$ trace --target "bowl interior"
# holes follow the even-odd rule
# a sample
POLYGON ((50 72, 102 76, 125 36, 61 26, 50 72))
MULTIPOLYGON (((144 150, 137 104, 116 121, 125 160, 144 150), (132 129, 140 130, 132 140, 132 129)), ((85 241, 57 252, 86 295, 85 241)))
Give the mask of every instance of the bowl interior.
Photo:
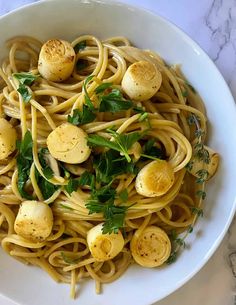
MULTIPOLYGON (((219 72, 204 52, 189 38, 177 28, 165 20, 148 12, 121 4, 110 2, 83 0, 59 0, 41 2, 24 8, 7 15, 0 19, 0 57, 3 58, 7 53, 4 43, 8 38, 19 35, 29 35, 44 40, 51 38, 63 38, 69 40, 83 34, 92 34, 102 38, 123 35, 130 39, 133 44, 139 47, 155 50, 169 63, 178 63, 182 65, 182 70, 190 82, 200 93, 206 105, 210 128, 209 143, 222 157, 218 175, 207 185, 207 199, 205 200, 204 217, 200 220, 187 241, 189 248, 184 251, 175 263, 167 267, 158 269, 143 269, 137 266, 133 266, 118 280, 111 284, 104 285, 103 293, 99 296, 95 294, 94 283, 90 281, 82 282, 79 286, 79 292, 76 304, 96 305, 128 305, 132 304, 141 305, 147 305, 161 299, 182 285, 196 273, 207 261, 221 241, 229 225, 235 211, 235 195, 236 167, 232 167, 236 145, 236 135, 233 131, 236 120, 235 105, 228 88, 219 72)), ((36 268, 25 266, 10 258, 0 250, 0 258, 1 262, 0 275, 1 281, 0 292, 22 304, 28 305, 55 304, 75 304, 69 297, 69 286, 54 283, 44 272, 36 268)))

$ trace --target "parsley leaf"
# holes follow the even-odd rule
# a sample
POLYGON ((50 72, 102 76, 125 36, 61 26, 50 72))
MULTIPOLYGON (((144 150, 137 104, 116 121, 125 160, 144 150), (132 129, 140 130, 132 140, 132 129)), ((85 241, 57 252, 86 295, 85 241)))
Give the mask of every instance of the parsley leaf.
POLYGON ((148 119, 148 113, 146 112, 142 112, 144 113, 141 113, 139 118, 139 122, 141 122, 148 119))
POLYGON ((132 145, 140 139, 142 135, 140 133, 136 132, 132 132, 128 134, 119 134, 113 130, 109 129, 107 131, 112 134, 115 143, 116 143, 119 150, 119 151, 123 153, 129 163, 131 160, 131 159, 128 154, 128 150, 130 149, 132 145))
POLYGON ((110 141, 103 137, 95 134, 93 134, 88 136, 87 140, 91 147, 92 146, 100 146, 105 147, 119 151, 121 151, 120 150, 115 142, 110 141))
POLYGON ((76 257, 70 257, 63 252, 61 252, 61 256, 64 262, 68 264, 75 264, 79 262, 80 258, 81 257, 74 258, 76 257))
POLYGON ((89 108, 91 111, 95 111, 95 108, 92 101, 89 96, 87 90, 87 86, 89 82, 93 79, 94 75, 90 75, 90 76, 86 78, 83 85, 83 89, 85 96, 85 103, 89 108))
POLYGON ((51 183, 42 177, 36 169, 36 173, 35 177, 41 192, 43 196, 44 200, 46 200, 52 196, 55 192, 56 191, 58 190, 59 186, 51 183))
POLYGON ((117 151, 123 153, 128 162, 131 162, 131 158, 128 154, 128 149, 136 142, 141 138, 141 134, 137 132, 133 132, 128 134, 119 134, 116 132, 110 129, 106 130, 113 135, 114 141, 107 140, 107 139, 101 136, 97 135, 89 135, 87 139, 88 143, 91 146, 100 146, 112 149, 117 151))
MULTIPOLYGON (((125 110, 127 110, 133 107, 133 102, 128 100, 124 99, 120 90, 116 89, 112 89, 112 90, 109 94, 100 96, 100 103, 99 112, 113 112, 113 113, 125 110)), ((98 86, 97 90, 98 92, 98 88, 99 88, 98 86)))
POLYGON ((18 147, 19 153, 17 157, 18 178, 17 186, 20 194, 23 198, 31 200, 33 197, 26 192, 25 189, 25 185, 29 178, 30 170, 31 165, 33 161, 33 157, 32 150, 33 144, 32 137, 30 131, 27 131, 24 136, 23 140, 22 141, 18 143, 18 147))
POLYGON ((80 71, 84 69, 89 65, 87 60, 81 59, 79 59, 76 64, 77 71, 78 70, 80 71))
POLYGON ((79 109, 75 109, 72 116, 70 115, 68 115, 68 122, 74 125, 81 125, 89 123, 95 120, 96 116, 96 114, 92 111, 90 109, 87 105, 83 105, 83 108, 81 112, 79 109))
POLYGON ((23 99, 24 102, 27 103, 31 100, 32 96, 32 95, 29 91, 27 87, 25 85, 19 84, 19 86, 17 90, 21 95, 23 99))
POLYGON ((78 189, 79 185, 79 179, 76 179, 70 178, 67 185, 65 187, 66 192, 70 195, 72 194, 72 192, 76 191, 78 189))
POLYGON ((43 173, 47 179, 51 179, 52 178, 54 174, 52 169, 51 168, 47 163, 44 157, 45 155, 49 153, 48 150, 43 148, 44 149, 40 149, 38 155, 40 163, 42 167, 43 173))
POLYGON ((95 191, 92 193, 91 199, 99 200, 102 203, 104 203, 110 200, 112 200, 114 201, 116 195, 116 191, 111 186, 107 185, 106 185, 97 190, 93 190, 95 191))
POLYGON ((14 73, 13 76, 14 77, 19 80, 19 86, 17 90, 21 95, 25 103, 28 103, 32 97, 32 96, 27 87, 25 86, 30 86, 39 76, 40 75, 35 75, 29 72, 23 72, 21 73, 14 73))
POLYGON ((43 169, 43 173, 44 175, 47 179, 51 179, 52 178, 54 174, 52 170, 48 165, 47 167, 43 169))
POLYGON ((135 106, 134 105, 133 110, 136 112, 142 114, 146 112, 144 108, 143 107, 135 106))
POLYGON ((156 140, 152 138, 152 139, 149 140, 144 144, 143 149, 144 154, 142 154, 143 157, 147 158, 149 157, 150 159, 150 156, 153 157, 164 160, 166 157, 166 155, 164 149, 159 148, 155 146, 156 140))
MULTIPOLYGON (((32 137, 30 131, 27 131, 22 141, 18 143, 18 147, 19 153, 17 157, 18 179, 17 185, 19 192, 23 198, 31 200, 33 197, 25 191, 25 185, 29 179, 30 171, 31 166, 33 162, 33 155, 32 151, 33 143, 32 137)), ((58 186, 51 183, 42 177, 39 172, 35 168, 35 178, 45 200, 52 196, 54 192, 58 189, 58 186)), ((44 158, 44 154, 48 151, 42 148, 39 152, 39 160, 43 170, 44 175, 49 179, 53 177, 53 173, 52 169, 48 165, 44 158)))
POLYGON ((125 213, 127 209, 128 208, 124 206, 120 206, 108 205, 105 210, 104 214, 105 218, 106 219, 102 230, 103 234, 109 233, 110 235, 112 232, 117 233, 118 233, 119 229, 124 227, 125 213))
POLYGON ((18 78, 19 83, 23 85, 28 85, 28 86, 32 85, 32 84, 39 76, 40 75, 35 75, 29 72, 23 72, 21 73, 14 73, 13 75, 17 80, 18 78))
POLYGON ((102 230, 104 234, 108 233, 111 234, 112 232, 117 233, 119 229, 124 227, 125 213, 128 207, 124 206, 115 206, 114 201, 116 194, 116 190, 109 186, 105 186, 97 190, 92 191, 91 199, 87 202, 86 206, 89 211, 89 214, 98 213, 103 213, 105 220, 102 230))
POLYGON ((91 189, 93 189, 95 184, 95 179, 94 175, 93 175, 87 171, 86 171, 79 177, 81 178, 74 178, 76 179, 70 178, 68 183, 65 187, 65 189, 69 195, 73 194, 71 193, 77 190, 79 186, 82 186, 87 185, 91 187, 91 189))
POLYGON ((137 174, 138 170, 136 166, 133 162, 128 163, 125 157, 124 156, 120 156, 119 152, 116 151, 112 149, 102 154, 100 154, 94 157, 93 164, 96 174, 96 180, 99 182, 105 183, 109 183, 111 181, 117 176, 122 174, 127 173, 137 174))
MULTIPOLYGON (((59 187, 59 186, 53 184, 47 180, 42 176, 40 174, 36 168, 35 173, 35 177, 41 192, 45 200, 51 197, 59 187)), ((46 149, 40 149, 38 155, 40 164, 41 164, 42 169, 43 173, 47 179, 51 179, 52 178, 54 174, 52 170, 48 164, 47 163, 44 156, 48 153, 48 150, 46 149)))
POLYGON ((100 85, 95 89, 95 93, 98 94, 102 93, 103 92, 107 89, 111 87, 112 85, 112 83, 103 83, 100 85))
POLYGON ((120 198, 123 202, 127 202, 128 198, 128 193, 127 189, 125 189, 121 191, 119 195, 120 198))
POLYGON ((76 44, 74 48, 75 53, 77 53, 82 50, 86 48, 87 44, 85 39, 84 41, 82 41, 76 44))

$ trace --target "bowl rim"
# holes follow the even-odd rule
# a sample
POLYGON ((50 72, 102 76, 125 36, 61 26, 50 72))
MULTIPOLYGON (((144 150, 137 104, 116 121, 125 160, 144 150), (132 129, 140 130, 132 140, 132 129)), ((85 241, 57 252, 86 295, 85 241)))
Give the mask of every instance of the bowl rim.
MULTIPOLYGON (((228 97, 227 103, 236 106, 234 98, 230 89, 227 83, 222 74, 214 62, 210 57, 194 39, 190 37, 187 33, 173 22, 167 18, 139 5, 135 5, 122 2, 114 0, 67 0, 67 2, 80 2, 81 5, 85 4, 89 4, 115 6, 120 6, 125 8, 125 9, 138 11, 142 13, 148 14, 166 24, 178 35, 182 36, 186 42, 190 45, 202 56, 206 59, 208 63, 211 67, 217 74, 221 83, 224 87, 224 91, 227 93, 228 97)), ((172 289, 163 293, 161 297, 158 301, 162 300, 169 295, 173 293, 185 284, 197 274, 209 260, 213 255, 220 245, 227 232, 230 225, 234 217, 236 210, 236 194, 233 203, 227 221, 224 225, 223 229, 202 260, 195 267, 191 272, 181 280, 177 281, 173 286, 172 284, 172 289)), ((10 18, 16 13, 23 11, 29 7, 47 5, 48 2, 62 3, 66 0, 36 0, 36 2, 28 3, 14 9, 9 12, 0 16, 0 23, 5 19, 10 18)), ((9 296, 1 293, 0 290, 0 295, 9 300, 14 300, 9 296)), ((153 297, 150 304, 157 302, 157 298, 153 297)), ((236 120, 236 107, 234 107, 234 115, 236 120)))

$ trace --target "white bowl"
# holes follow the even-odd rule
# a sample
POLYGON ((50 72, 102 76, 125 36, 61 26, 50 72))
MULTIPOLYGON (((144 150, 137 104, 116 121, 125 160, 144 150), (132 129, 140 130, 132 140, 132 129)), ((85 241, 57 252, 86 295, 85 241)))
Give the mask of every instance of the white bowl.
POLYGON ((114 2, 95 1, 57 0, 58 1, 39 2, 15 11, 5 16, 0 19, 0 34, 1 58, 5 55, 4 41, 11 37, 24 34, 31 35, 43 40, 54 37, 71 40, 82 34, 91 33, 101 38, 118 35, 126 35, 135 46, 156 50, 170 63, 181 63, 183 71, 189 80, 200 93, 205 102, 211 129, 209 144, 222 155, 220 168, 215 178, 208 184, 204 210, 204 217, 200 219, 192 234, 187 238, 191 249, 186 249, 174 264, 160 269, 144 269, 134 265, 118 280, 111 284, 104 285, 103 293, 99 295, 95 294, 93 281, 87 281, 79 285, 79 296, 77 300, 73 301, 69 299, 69 286, 55 283, 44 272, 37 268, 24 266, 0 251, 0 293, 24 305, 80 304, 85 305, 147 305, 161 299, 178 288, 191 278, 209 259, 218 246, 226 232, 235 212, 236 176, 236 164, 235 160, 236 148, 236 114, 234 101, 224 80, 219 72, 212 62, 199 46, 181 31, 169 22, 158 16, 146 11, 114 2))

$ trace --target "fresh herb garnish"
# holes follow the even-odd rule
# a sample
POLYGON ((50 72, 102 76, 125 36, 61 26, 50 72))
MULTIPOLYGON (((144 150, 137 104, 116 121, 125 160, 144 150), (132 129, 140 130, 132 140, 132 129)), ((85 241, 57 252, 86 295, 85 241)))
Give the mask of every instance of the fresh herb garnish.
POLYGON ((133 110, 137 113, 141 113, 142 114, 146 112, 144 108, 143 107, 135 106, 134 105, 133 110))
POLYGON ((96 116, 95 111, 96 113, 96 110, 88 94, 87 90, 87 86, 94 76, 92 75, 88 77, 87 77, 83 85, 83 89, 85 96, 85 104, 83 104, 83 106, 82 110, 77 109, 73 110, 73 114, 72 115, 68 115, 68 119, 67 117, 68 122, 74 125, 81 125, 89 123, 95 120, 96 116))
POLYGON ((93 110, 92 112, 90 109, 87 105, 84 104, 83 107, 82 111, 81 111, 78 109, 73 110, 73 115, 68 115, 68 122, 74 125, 81 125, 89 123, 95 120, 96 116, 96 115, 93 110))
POLYGON ((39 76, 40 75, 35 75, 29 72, 28 73, 24 72, 20 73, 14 73, 13 76, 14 77, 19 81, 19 86, 17 90, 21 95, 25 103, 28 103, 32 97, 32 96, 27 87, 25 86, 30 86, 39 76))
POLYGON ((185 248, 186 246, 184 239, 179 237, 175 230, 172 230, 170 236, 171 241, 179 245, 180 246, 185 248))
POLYGON ((125 189, 121 191, 119 195, 119 197, 123 202, 127 202, 128 198, 128 193, 127 189, 125 189))
POLYGON ((116 132, 110 129, 106 130, 113 136, 114 140, 114 141, 107 140, 107 139, 101 136, 97 135, 89 135, 87 139, 90 146, 100 146, 112 149, 124 154, 124 155, 128 162, 131 162, 131 158, 128 153, 129 148, 136 142, 141 138, 141 134, 137 132, 133 132, 128 134, 119 134, 116 132))
POLYGON ((49 152, 48 149, 42 148, 41 150, 40 148, 38 155, 41 166, 42 166, 42 170, 44 175, 47 179, 51 179, 54 175, 53 171, 49 165, 48 164, 45 158, 45 155, 50 153, 49 152))
POLYGON ((167 264, 171 264, 175 262, 177 259, 177 253, 178 255, 177 251, 172 251, 169 257, 166 262, 167 264))
POLYGON ((186 246, 185 240, 184 239, 186 236, 184 238, 180 238, 176 232, 175 230, 172 230, 169 237, 172 243, 172 247, 173 249, 169 257, 166 262, 167 264, 171 264, 175 262, 177 260, 178 252, 179 252, 181 248, 185 248, 186 246))
POLYGON ((60 202, 60 206, 64 208, 69 210, 73 210, 74 209, 70 207, 61 203, 60 202))
POLYGON ((155 160, 160 159, 164 160, 166 157, 164 149, 159 148, 155 146, 156 140, 152 138, 153 139, 148 140, 143 146, 143 154, 140 155, 144 158, 151 159, 155 160))
POLYGON ((35 173, 35 177, 38 185, 43 196, 44 200, 46 200, 52 196, 59 188, 59 186, 57 185, 55 185, 46 180, 45 178, 41 176, 37 170, 36 168, 35 173))
POLYGON ((58 162, 59 167, 61 172, 61 174, 67 178, 69 178, 71 174, 70 173, 67 169, 62 162, 58 162))
POLYGON ((19 84, 19 86, 17 90, 21 95, 23 99, 24 102, 27 103, 31 100, 32 96, 32 95, 29 91, 27 87, 25 85, 19 84))
POLYGON ((204 146, 203 138, 205 134, 205 132, 200 128, 199 119, 195 114, 190 114, 190 115, 187 120, 190 126, 193 125, 195 125, 196 129, 195 133, 196 139, 196 143, 194 146, 194 156, 198 158, 198 160, 202 161, 207 164, 211 163, 210 162, 210 156, 208 151, 204 146))
POLYGON ((104 217, 105 221, 102 230, 103 234, 109 233, 110 234, 113 232, 118 234, 118 230, 124 227, 125 213, 128 207, 124 206, 116 206, 114 203, 116 192, 111 186, 107 185, 102 187, 98 190, 93 191, 90 199, 87 203, 86 206, 89 211, 89 214, 98 213, 102 213, 104 217))
POLYGON ((198 190, 196 193, 196 195, 200 197, 200 198, 204 200, 206 197, 206 192, 202 190, 198 190))
POLYGON ((186 80, 185 84, 191 89, 193 93, 196 93, 196 89, 188 82, 186 80))
POLYGON ((207 170, 203 169, 202 169, 198 171, 197 171, 196 175, 199 177, 196 179, 196 183, 201 184, 202 184, 208 179, 209 173, 207 170))
POLYGON ((197 207, 191 207, 190 209, 192 213, 193 214, 197 215, 199 217, 203 217, 204 214, 202 209, 197 207))
POLYGON ((94 158, 93 163, 95 169, 96 175, 96 181, 104 183, 108 183, 113 180, 116 176, 127 173, 136 174, 137 174, 138 170, 136 166, 133 162, 129 162, 129 164, 127 160, 124 156, 120 156, 119 152, 116 151, 111 149, 104 153, 96 156, 96 154, 94 158))
POLYGON ((139 122, 143 122, 143 121, 148 119, 148 113, 146 112, 142 112, 144 113, 140 114, 140 116, 138 120, 139 122))
POLYGON ((64 262, 68 264, 75 264, 79 262, 80 258, 81 257, 77 257, 77 258, 67 256, 64 252, 61 252, 61 256, 64 262))
POLYGON ((87 171, 86 171, 79 177, 81 178, 74 178, 76 179, 70 178, 68 183, 65 187, 65 189, 68 193, 70 195, 73 193, 71 192, 77 191, 78 187, 86 185, 90 186, 93 190, 95 183, 95 179, 94 175, 90 173, 87 171))
POLYGON ((18 78, 19 83, 23 85, 27 85, 30 86, 39 76, 40 75, 35 75, 29 72, 23 72, 21 73, 14 73, 13 75, 17 80, 18 78))
MULTIPOLYGON (((59 187, 59 186, 53 184, 47 180, 42 176, 40 174, 36 168, 35 170, 35 177, 41 192, 45 200, 51 197, 59 187)), ((41 163, 42 170, 44 175, 47 179, 51 179, 52 178, 54 174, 52 170, 48 164, 45 158, 45 156, 48 152, 48 150, 44 149, 40 149, 38 154, 40 165, 41 163)))
MULTIPOLYGON (((32 137, 30 131, 27 131, 22 141, 17 144, 18 149, 19 153, 17 157, 18 179, 18 189, 22 197, 26 199, 33 199, 32 195, 28 194, 25 190, 25 186, 27 182, 30 178, 29 179, 30 173, 30 169, 33 162, 33 155, 32 151, 33 143, 32 137)), ((47 199, 52 196, 54 192, 58 189, 58 186, 51 183, 41 176, 35 168, 35 177, 39 187, 44 199, 47 199)), ((47 179, 51 179, 53 175, 53 172, 49 166, 44 158, 44 154, 47 152, 44 148, 39 151, 39 160, 44 174, 47 179)))
POLYGON ((33 157, 32 150, 33 144, 32 137, 30 131, 27 131, 24 136, 23 140, 20 143, 19 141, 17 145, 19 152, 19 153, 17 157, 18 179, 17 185, 20 194, 23 198, 31 200, 33 197, 26 192, 25 189, 26 182, 28 181, 30 173, 30 168, 33 161, 33 157))
POLYGON ((183 97, 188 97, 188 91, 186 90, 182 92, 183 97))
POLYGON ((98 86, 95 90, 95 93, 98 94, 102 93, 107 89, 112 87, 112 83, 102 83, 102 84, 98 86))
POLYGON ((76 67, 78 71, 80 71, 84 69, 89 65, 87 60, 81 59, 79 59, 76 64, 76 67))
POLYGON ((193 161, 189 161, 186 165, 185 167, 190 173, 192 170, 194 162, 193 161))
MULTIPOLYGON (((193 150, 194 157, 198 159, 198 161, 201 161, 202 165, 202 169, 198 170, 195 174, 197 175, 196 182, 198 184, 204 184, 206 180, 207 180, 209 176, 209 172, 205 168, 206 164, 209 164, 211 161, 209 151, 205 148, 204 143, 204 138, 205 134, 204 130, 202 130, 199 123, 200 119, 195 114, 191 113, 187 120, 189 125, 195 125, 196 130, 195 131, 196 141, 194 145, 193 150)), ((197 191, 196 194, 200 199, 204 200, 206 197, 206 193, 203 189, 197 191)), ((193 160, 189 162, 186 166, 187 170, 190 172, 192 171, 194 164, 195 161, 196 163, 196 159, 194 160, 193 158, 193 160)))
POLYGON ((188 231, 186 232, 191 233, 193 232, 193 227, 190 225, 188 228, 188 231))
POLYGON ((204 163, 209 164, 210 162, 210 155, 208 150, 204 148, 204 144, 202 143, 197 143, 194 147, 195 151, 194 155, 200 160, 202 160, 204 163))
POLYGON ((131 159, 129 155, 128 156, 128 151, 132 146, 135 143, 143 136, 138 132, 133 132, 126 134, 120 134, 115 131, 111 129, 107 129, 108 132, 113 136, 114 142, 117 146, 117 150, 124 154, 124 155, 128 162, 131 162, 131 159))
POLYGON ((53 171, 48 165, 47 167, 43 169, 43 173, 44 175, 47 179, 51 179, 54 175, 53 171))
MULTIPOLYGON (((113 112, 113 113, 125 110, 132 108, 133 104, 133 102, 125 99, 119 89, 113 88, 111 92, 105 95, 105 94, 99 96, 100 102, 99 112, 113 112)), ((102 92, 101 89, 102 84, 99 89, 99 87, 97 88, 97 92, 102 92)), ((104 84, 102 85, 107 85, 105 84, 104 84)), ((104 88, 103 86, 102 89, 104 88)))
POLYGON ((113 113, 121 111, 130 109, 134 106, 133 102, 124 98, 121 92, 118 88, 112 88, 112 83, 104 83, 100 85, 95 89, 95 93, 99 96, 98 97, 100 104, 99 108, 99 112, 111 112, 113 113), (110 92, 105 93, 105 92, 108 88, 110 92))
POLYGON ((82 50, 86 48, 87 44, 85 39, 84 41, 82 41, 76 44, 74 48, 75 53, 77 53, 82 50))
POLYGON ((83 89, 85 96, 85 103, 91 111, 95 111, 95 108, 92 101, 89 96, 88 92, 87 91, 87 86, 89 83, 94 77, 94 75, 90 75, 90 76, 85 79, 87 80, 85 80, 83 85, 83 89))

